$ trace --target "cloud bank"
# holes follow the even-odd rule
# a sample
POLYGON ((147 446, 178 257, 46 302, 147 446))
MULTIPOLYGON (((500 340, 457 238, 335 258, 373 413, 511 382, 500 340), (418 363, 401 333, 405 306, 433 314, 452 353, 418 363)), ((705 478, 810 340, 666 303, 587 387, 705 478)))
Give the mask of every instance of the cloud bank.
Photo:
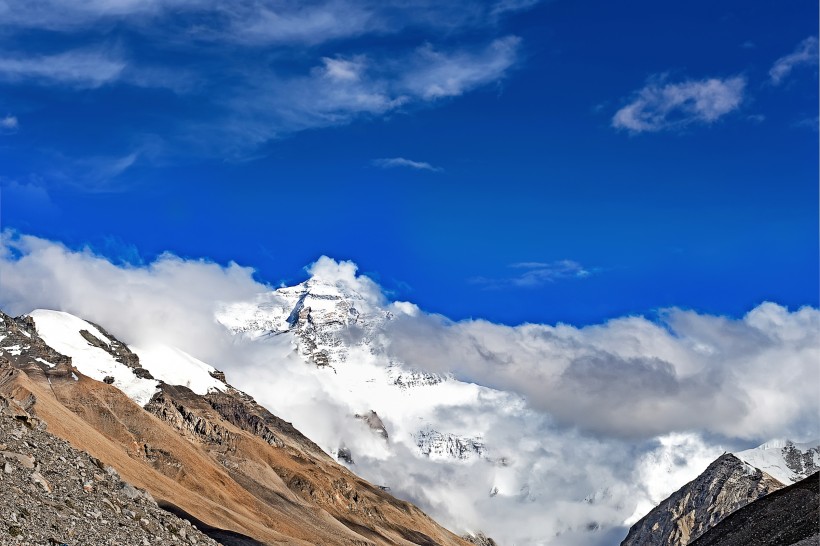
POLYGON ((308 274, 361 293, 367 305, 387 309, 395 316, 373 341, 376 351, 354 349, 352 361, 363 370, 382 368, 394 360, 416 369, 449 374, 465 382, 438 400, 422 403, 411 398, 408 411, 434 416, 446 432, 479 431, 488 449, 487 458, 465 462, 435 461, 418 456, 399 416, 382 415, 391 436, 390 450, 352 415, 370 408, 325 370, 303 364, 286 334, 255 342, 231 336, 213 317, 227 303, 254 301, 261 293, 275 305, 271 287, 255 280, 251 269, 234 264, 223 265, 166 254, 145 265, 116 265, 87 249, 72 250, 56 242, 5 231, 0 246, 0 308, 16 315, 39 307, 64 310, 99 323, 128 344, 169 343, 227 372, 228 379, 329 450, 343 442, 354 452, 356 471, 375 483, 389 485, 395 494, 411 500, 456 531, 484 531, 507 544, 612 544, 624 537, 627 525, 694 476, 725 449, 743 449, 774 437, 816 438, 820 311, 807 307, 792 311, 774 303, 762 303, 738 319, 679 309, 664 310, 657 319, 627 316, 591 326, 525 324, 514 327, 477 320, 454 322, 405 302, 390 302, 376 282, 357 273, 356 265, 323 257, 309 268, 308 274))
POLYGON ((631 102, 616 112, 611 122, 613 127, 626 130, 632 133, 654 132, 681 128, 694 124, 710 125, 714 123, 722 117, 739 108, 743 101, 746 81, 741 75, 725 79, 713 78, 701 80, 692 80, 676 83, 667 83, 665 77, 653 77, 646 86, 635 93, 631 102))

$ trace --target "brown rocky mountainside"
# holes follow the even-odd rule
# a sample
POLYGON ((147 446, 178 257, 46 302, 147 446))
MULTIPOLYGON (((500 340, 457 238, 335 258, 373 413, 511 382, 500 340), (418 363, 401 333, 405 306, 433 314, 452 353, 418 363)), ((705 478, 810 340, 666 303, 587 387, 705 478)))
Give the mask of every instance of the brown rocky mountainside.
POLYGON ((678 490, 631 527, 621 546, 685 546, 736 510, 785 486, 767 474, 743 462, 732 454, 725 454, 713 462, 701 475, 678 490))
POLYGON ((72 448, 67 442, 48 433, 42 423, 19 404, 0 395, 0 485, 3 493, 0 497, 0 545, 80 544, 88 546, 103 546, 197 544, 204 546, 218 546, 216 542, 185 521, 161 509, 150 495, 121 480, 116 471, 85 453, 72 448))
POLYGON ((799 482, 777 491, 734 512, 691 544, 695 546, 820 546, 820 473, 816 473, 799 482))
MULTIPOLYGON (((274 416, 250 397, 229 386, 224 391, 198 395, 187 388, 160 383, 159 390, 143 409, 114 386, 86 377, 71 366, 71 360, 50 348, 38 337, 33 321, 0 314, 3 345, 14 350, 0 348, 0 394, 17 401, 48 426, 48 431, 117 470, 124 480, 149 492, 161 506, 199 522, 198 527, 225 544, 380 545, 467 545, 465 541, 440 526, 415 506, 394 497, 345 469, 288 423, 274 416)), ((140 377, 150 376, 124 344, 112 343, 107 346, 140 377)))

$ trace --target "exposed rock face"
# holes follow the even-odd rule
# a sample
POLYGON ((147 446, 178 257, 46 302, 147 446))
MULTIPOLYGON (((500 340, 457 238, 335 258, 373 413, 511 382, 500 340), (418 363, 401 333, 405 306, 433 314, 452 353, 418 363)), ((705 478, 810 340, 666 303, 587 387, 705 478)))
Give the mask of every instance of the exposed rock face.
POLYGON ((376 412, 371 410, 364 414, 356 414, 355 417, 365 422, 370 429, 387 441, 390 438, 383 422, 376 412))
POLYGON ((661 503, 643 518, 633 525, 621 546, 685 546, 734 511, 772 492, 782 488, 783 484, 758 469, 752 467, 731 454, 725 454, 712 463, 701 475, 684 486, 661 503))
POLYGON ((61 354, 51 348, 37 335, 34 321, 29 317, 23 317, 13 318, 0 311, 0 356, 4 357, 18 369, 26 370, 28 373, 51 378, 63 378, 68 377, 72 374, 71 358, 61 354))
MULTIPOLYGON (((80 335, 89 342, 90 345, 103 349, 108 353, 117 361, 135 370, 141 369, 138 355, 134 354, 126 345, 118 340, 104 329, 95 323, 91 323, 106 339, 104 340, 98 338, 87 330, 81 330, 80 335)), ((147 370, 142 370, 143 374, 149 375, 143 378, 151 378, 147 370)))
POLYGON ((426 456, 436 458, 450 458, 460 460, 467 460, 476 457, 483 457, 485 453, 485 447, 483 441, 479 438, 465 438, 447 433, 443 433, 433 430, 421 430, 415 436, 417 445, 421 453, 426 456))
POLYGON ((121 480, 116 470, 73 448, 65 441, 46 432, 43 423, 12 400, 0 396, 0 460, 5 460, 0 477, 0 522, 0 545, 81 544, 90 546, 195 544, 217 546, 216 542, 185 521, 159 508, 150 495, 121 480))
POLYGON ((692 546, 758 546, 787 545, 814 546, 820 544, 820 474, 816 473, 801 481, 775 492, 744 507, 731 514, 692 543, 692 546))

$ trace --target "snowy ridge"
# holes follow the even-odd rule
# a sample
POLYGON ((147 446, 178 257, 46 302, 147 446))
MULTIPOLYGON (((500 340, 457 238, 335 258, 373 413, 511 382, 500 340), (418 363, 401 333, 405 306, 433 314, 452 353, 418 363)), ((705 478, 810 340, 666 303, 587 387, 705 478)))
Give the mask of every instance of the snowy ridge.
POLYGON ((144 406, 157 391, 160 381, 168 384, 185 386, 198 394, 205 394, 212 389, 223 390, 227 389, 226 384, 211 375, 216 369, 176 348, 160 345, 149 346, 142 348, 131 347, 129 351, 137 355, 139 363, 137 368, 124 364, 105 348, 123 347, 119 341, 103 333, 91 323, 65 312, 39 309, 27 315, 34 319, 38 335, 51 347, 62 354, 71 357, 73 366, 83 374, 96 380, 103 381, 107 378, 113 378, 113 384, 139 405, 144 406), (140 369, 149 373, 140 373, 140 369))
POLYGON ((820 441, 816 441, 804 443, 795 443, 789 440, 774 440, 765 443, 755 448, 735 453, 738 458, 752 466, 764 471, 784 484, 789 485, 805 478, 820 469, 820 441))
POLYGON ((137 377, 131 368, 120 362, 102 348, 92 345, 80 332, 85 331, 104 343, 113 342, 90 323, 68 313, 57 311, 38 309, 28 315, 34 319, 38 335, 56 351, 72 358, 72 365, 83 374, 101 382, 107 377, 113 377, 113 384, 142 407, 151 399, 158 387, 158 380, 137 377))

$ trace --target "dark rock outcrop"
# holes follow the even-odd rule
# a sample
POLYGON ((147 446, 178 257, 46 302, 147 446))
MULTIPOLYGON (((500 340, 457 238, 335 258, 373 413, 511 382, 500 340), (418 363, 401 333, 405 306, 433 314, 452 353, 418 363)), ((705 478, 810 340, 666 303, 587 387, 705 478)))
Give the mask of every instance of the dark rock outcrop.
POLYGON ((820 544, 820 473, 816 473, 801 481, 775 492, 740 509, 730 515, 690 544, 694 546, 785 546, 794 545, 807 546, 820 544))
POLYGON ((712 463, 703 473, 667 498, 643 518, 633 525, 621 546, 685 546, 736 510, 772 492, 782 488, 783 484, 758 469, 752 467, 731 454, 725 454, 712 463))

